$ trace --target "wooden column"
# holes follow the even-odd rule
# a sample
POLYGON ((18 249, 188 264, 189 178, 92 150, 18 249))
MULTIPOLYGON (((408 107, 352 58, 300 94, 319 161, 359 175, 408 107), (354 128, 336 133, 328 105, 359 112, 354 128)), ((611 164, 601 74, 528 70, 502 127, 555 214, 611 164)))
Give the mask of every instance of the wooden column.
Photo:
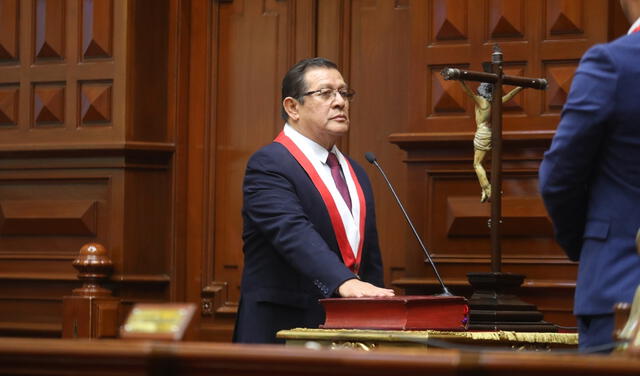
POLYGON ((107 255, 106 249, 100 243, 88 243, 81 247, 79 256, 74 260, 73 265, 79 272, 78 277, 83 283, 83 287, 73 290, 72 296, 63 297, 63 323, 62 338, 102 338, 117 337, 119 325, 118 321, 120 305, 120 299, 113 297, 111 291, 101 286, 108 280, 113 268, 113 263, 107 255))

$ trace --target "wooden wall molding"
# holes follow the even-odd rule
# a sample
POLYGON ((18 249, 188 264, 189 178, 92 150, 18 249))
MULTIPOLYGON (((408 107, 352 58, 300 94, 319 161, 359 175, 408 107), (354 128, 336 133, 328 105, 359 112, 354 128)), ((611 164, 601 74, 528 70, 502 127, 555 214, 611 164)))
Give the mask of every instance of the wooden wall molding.
POLYGON ((9 235, 37 236, 42 235, 77 235, 92 236, 96 235, 97 209, 97 202, 92 200, 58 200, 54 201, 38 200, 0 200, 0 234, 9 235))
MULTIPOLYGON (((553 230, 545 209, 537 196, 521 196, 519 197, 506 197, 503 201, 503 219, 502 235, 507 237, 553 236, 553 230)), ((446 211, 447 237, 484 236, 489 234, 488 220, 491 216, 490 207, 481 203, 476 196, 460 196, 447 199, 446 211)))
POLYGON ((0 146, 0 171, 23 170, 41 170, 45 168, 49 170, 86 168, 112 168, 162 170, 170 170, 176 146, 172 143, 131 142, 123 144, 88 144, 80 145, 50 144, 45 147, 38 145, 31 144, 4 146, 0 146))
MULTIPOLYGON (((462 131, 460 132, 426 132, 394 133, 390 134, 388 138, 391 143, 395 144, 402 149, 408 151, 421 153, 412 153, 411 156, 417 156, 435 149, 448 151, 448 156, 452 157, 461 152, 474 150, 468 146, 473 144, 474 131, 462 131)), ((548 148, 555 131, 551 130, 525 130, 521 131, 503 131, 503 144, 505 148, 518 149, 524 147, 539 147, 548 148)), ((508 117, 505 122, 509 122, 508 117)))

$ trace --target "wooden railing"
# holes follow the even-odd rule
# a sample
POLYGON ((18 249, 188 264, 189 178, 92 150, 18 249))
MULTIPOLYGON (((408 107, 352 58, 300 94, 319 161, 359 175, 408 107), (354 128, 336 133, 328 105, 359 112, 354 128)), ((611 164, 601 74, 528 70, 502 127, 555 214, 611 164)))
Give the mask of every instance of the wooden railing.
POLYGON ((501 352, 462 352, 454 350, 406 349, 395 351, 378 351, 374 353, 350 350, 317 350, 269 345, 246 345, 186 342, 161 342, 116 340, 0 338, 0 374, 5 375, 225 375, 334 375, 357 376, 394 375, 548 375, 640 375, 640 360, 614 355, 596 355, 584 356, 570 354, 501 352))

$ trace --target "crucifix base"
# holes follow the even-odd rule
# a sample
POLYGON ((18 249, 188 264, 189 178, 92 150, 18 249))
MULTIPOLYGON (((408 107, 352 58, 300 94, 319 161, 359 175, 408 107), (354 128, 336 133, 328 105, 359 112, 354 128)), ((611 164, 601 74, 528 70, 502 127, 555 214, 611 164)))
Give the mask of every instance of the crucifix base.
POLYGON ((543 321, 543 314, 537 310, 535 305, 523 302, 512 292, 520 287, 524 280, 525 275, 497 272, 487 273, 468 273, 467 277, 473 289, 473 294, 468 301, 469 309, 469 323, 468 330, 492 331, 499 330, 526 332, 558 332, 557 327, 550 323, 543 321))

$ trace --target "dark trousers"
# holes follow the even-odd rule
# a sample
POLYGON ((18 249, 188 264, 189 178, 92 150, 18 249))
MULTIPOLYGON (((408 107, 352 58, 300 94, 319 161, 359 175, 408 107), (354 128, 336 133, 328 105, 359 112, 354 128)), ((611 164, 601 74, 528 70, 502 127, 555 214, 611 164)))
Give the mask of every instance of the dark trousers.
POLYGON ((590 352, 607 353, 611 352, 611 349, 606 349, 604 345, 610 344, 614 341, 613 337, 614 323, 614 314, 606 314, 604 315, 581 315, 577 316, 579 339, 579 348, 580 352, 590 352))

